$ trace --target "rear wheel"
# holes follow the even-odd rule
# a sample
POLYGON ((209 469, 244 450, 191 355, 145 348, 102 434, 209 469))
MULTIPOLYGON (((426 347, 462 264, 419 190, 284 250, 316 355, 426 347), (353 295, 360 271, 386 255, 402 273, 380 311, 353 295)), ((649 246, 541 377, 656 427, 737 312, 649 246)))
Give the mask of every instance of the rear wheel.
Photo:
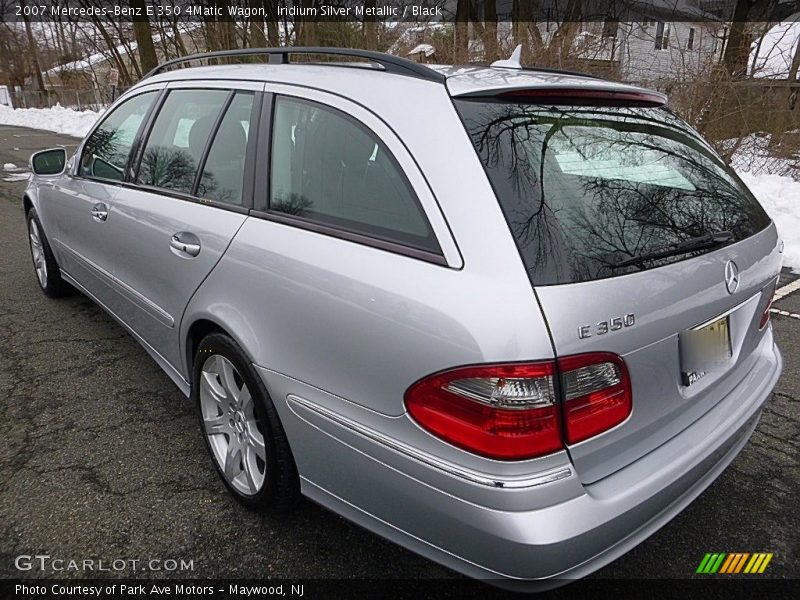
POLYGON ((31 208, 27 214, 27 219, 30 249, 37 280, 44 294, 52 298, 60 297, 72 291, 71 287, 61 278, 60 270, 51 249, 35 209, 31 208))
POLYGON ((203 339, 195 355, 192 392, 193 399, 197 406, 204 439, 220 477, 236 498, 249 507, 269 511, 284 511, 294 506, 299 496, 299 483, 295 465, 286 437, 273 404, 261 379, 236 342, 224 334, 214 333, 203 339))

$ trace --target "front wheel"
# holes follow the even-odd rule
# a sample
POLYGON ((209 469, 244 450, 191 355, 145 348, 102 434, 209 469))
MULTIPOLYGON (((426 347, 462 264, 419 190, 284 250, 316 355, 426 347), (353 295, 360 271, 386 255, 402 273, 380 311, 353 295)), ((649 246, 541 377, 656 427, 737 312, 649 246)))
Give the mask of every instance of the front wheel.
POLYGON ((295 464, 283 429, 274 406, 261 379, 236 342, 226 335, 215 333, 203 339, 195 355, 193 374, 192 397, 198 409, 203 436, 216 468, 224 483, 237 499, 249 507, 267 511, 284 511, 295 505, 299 495, 299 483, 295 464))
POLYGON ((52 298, 60 297, 69 293, 71 288, 61 277, 61 273, 44 232, 35 209, 31 208, 27 214, 28 231, 31 254, 36 275, 40 287, 45 295, 52 298))

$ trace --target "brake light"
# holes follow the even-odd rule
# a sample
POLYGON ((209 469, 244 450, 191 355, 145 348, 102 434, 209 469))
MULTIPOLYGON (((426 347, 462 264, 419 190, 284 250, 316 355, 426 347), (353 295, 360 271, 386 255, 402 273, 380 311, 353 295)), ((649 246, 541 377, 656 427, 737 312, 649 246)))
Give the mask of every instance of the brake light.
POLYGON ((562 448, 556 399, 553 382, 554 366, 552 362, 507 364, 466 367, 442 372, 423 379, 411 386, 406 393, 405 402, 410 415, 424 428, 447 442, 474 453, 491 458, 506 460, 522 460, 554 452, 562 448))
POLYGON ((760 320, 759 325, 759 330, 763 330, 766 326, 770 320, 771 310, 774 298, 771 294, 760 320))
POLYGON ((778 277, 768 285, 762 289, 762 297, 767 295, 768 299, 765 309, 762 314, 758 327, 759 331, 764 329, 768 323, 770 319, 772 305, 775 299, 774 295, 780 278, 778 277))
MULTIPOLYGON (((500 460, 524 460, 562 450, 564 443, 560 423, 562 411, 556 401, 555 378, 555 362, 543 362, 501 364, 458 368, 431 375, 412 385, 405 394, 405 402, 408 412, 420 426, 449 443, 476 454, 500 460)), ((623 422, 631 412, 632 402, 628 371, 621 358, 611 353, 590 353, 563 358, 558 361, 562 382, 564 428, 567 443, 573 444, 603 432, 623 422)))
POLYGON ((566 439, 567 443, 574 444, 605 431, 623 422, 632 411, 632 398, 629 375, 624 361, 615 354, 599 352, 572 356, 559 359, 558 363, 561 373, 564 398, 564 416, 566 439))
POLYGON ((578 88, 534 88, 528 89, 513 90, 499 94, 498 98, 507 99, 514 99, 535 101, 544 100, 553 104, 599 104, 649 106, 662 106, 666 104, 667 100, 666 96, 656 92, 646 91, 629 91, 597 90, 578 88))

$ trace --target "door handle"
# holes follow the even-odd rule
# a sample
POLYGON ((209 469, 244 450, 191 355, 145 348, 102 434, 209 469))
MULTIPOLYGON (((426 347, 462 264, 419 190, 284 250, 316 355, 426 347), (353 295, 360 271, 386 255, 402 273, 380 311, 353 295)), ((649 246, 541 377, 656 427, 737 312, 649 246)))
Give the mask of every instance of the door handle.
POLYGON ((108 206, 103 203, 97 203, 90 211, 93 219, 98 222, 106 222, 108 215, 108 206))
POLYGON ((193 238, 192 241, 186 241, 182 240, 182 234, 174 234, 170 240, 170 247, 182 254, 185 254, 192 257, 196 257, 200 253, 201 247, 199 240, 196 240, 196 237, 190 234, 184 234, 193 238))

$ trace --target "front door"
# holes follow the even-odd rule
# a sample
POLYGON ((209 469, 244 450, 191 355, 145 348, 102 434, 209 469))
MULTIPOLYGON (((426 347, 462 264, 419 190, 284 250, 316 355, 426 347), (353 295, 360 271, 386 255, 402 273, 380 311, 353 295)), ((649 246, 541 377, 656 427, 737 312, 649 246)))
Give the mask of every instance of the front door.
POLYGON ((113 310, 114 290, 112 252, 113 241, 108 232, 116 217, 113 207, 135 139, 148 111, 156 98, 159 90, 150 90, 129 98, 114 108, 88 137, 76 156, 77 163, 62 176, 42 197, 42 206, 53 248, 60 266, 78 283, 108 308, 113 310))

